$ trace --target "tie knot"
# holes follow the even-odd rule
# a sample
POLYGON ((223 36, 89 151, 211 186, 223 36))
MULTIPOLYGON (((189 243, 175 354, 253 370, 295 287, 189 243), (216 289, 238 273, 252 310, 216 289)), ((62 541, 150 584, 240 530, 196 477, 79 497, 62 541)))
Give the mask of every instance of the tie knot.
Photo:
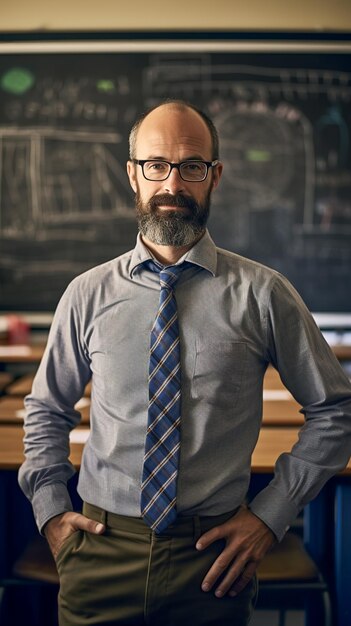
POLYGON ((162 290, 164 288, 169 289, 174 289, 180 275, 180 274, 184 268, 184 264, 177 266, 169 266, 161 270, 159 276, 160 284, 162 290))
POLYGON ((143 263, 148 269, 154 272, 159 274, 160 286, 165 289, 174 289, 181 272, 192 264, 184 260, 180 265, 176 265, 168 266, 163 268, 158 265, 152 260, 148 260, 143 263))

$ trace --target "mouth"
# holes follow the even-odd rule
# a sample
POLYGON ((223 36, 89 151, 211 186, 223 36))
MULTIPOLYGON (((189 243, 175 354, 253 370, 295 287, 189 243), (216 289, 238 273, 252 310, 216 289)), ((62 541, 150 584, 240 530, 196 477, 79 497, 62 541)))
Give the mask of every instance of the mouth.
POLYGON ((159 210, 165 211, 163 210, 172 211, 186 211, 188 210, 187 207, 182 207, 173 205, 169 205, 163 204, 165 205, 158 205, 157 208, 159 210))
POLYGON ((192 198, 187 198, 181 195, 172 196, 167 194, 162 195, 153 197, 150 203, 151 209, 152 207, 155 211, 166 212, 173 212, 187 214, 192 212, 195 210, 196 204, 192 198))

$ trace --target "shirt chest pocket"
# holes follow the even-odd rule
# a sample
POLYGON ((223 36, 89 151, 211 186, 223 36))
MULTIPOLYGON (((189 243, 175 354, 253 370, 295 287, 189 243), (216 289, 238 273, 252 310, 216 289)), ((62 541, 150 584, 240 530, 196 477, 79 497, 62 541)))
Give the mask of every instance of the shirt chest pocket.
POLYGON ((210 342, 202 340, 197 340, 195 347, 195 359, 193 377, 191 388, 191 394, 193 398, 199 401, 203 401, 209 404, 231 408, 236 404, 239 398, 242 381, 245 369, 247 346, 245 342, 210 342))

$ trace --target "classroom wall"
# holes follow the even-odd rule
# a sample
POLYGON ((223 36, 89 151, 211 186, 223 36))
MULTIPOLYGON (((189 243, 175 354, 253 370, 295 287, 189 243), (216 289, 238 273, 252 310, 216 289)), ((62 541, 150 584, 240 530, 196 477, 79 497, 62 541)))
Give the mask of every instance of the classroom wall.
POLYGON ((183 0, 161 3, 149 3, 145 0, 134 0, 130 2, 118 0, 61 0, 55 2, 47 0, 3 0, 1 4, 0 31, 37 30, 79 30, 122 29, 127 30, 142 29, 234 29, 253 30, 258 29, 275 30, 351 30, 351 0, 346 0, 199 0, 191 2, 183 0))

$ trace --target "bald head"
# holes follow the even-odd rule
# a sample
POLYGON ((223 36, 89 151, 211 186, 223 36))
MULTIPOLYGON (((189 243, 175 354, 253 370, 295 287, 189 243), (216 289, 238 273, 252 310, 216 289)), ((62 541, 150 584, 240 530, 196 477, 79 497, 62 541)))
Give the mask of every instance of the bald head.
POLYGON ((168 100, 150 109, 140 116, 132 127, 129 138, 129 149, 130 159, 137 158, 137 141, 139 131, 143 124, 148 122, 153 123, 158 120, 171 119, 172 114, 181 115, 187 115, 193 117, 195 124, 203 126, 205 136, 208 135, 211 147, 211 152, 210 156, 211 160, 219 158, 219 144, 217 131, 213 123, 207 115, 193 105, 181 100, 168 100))

